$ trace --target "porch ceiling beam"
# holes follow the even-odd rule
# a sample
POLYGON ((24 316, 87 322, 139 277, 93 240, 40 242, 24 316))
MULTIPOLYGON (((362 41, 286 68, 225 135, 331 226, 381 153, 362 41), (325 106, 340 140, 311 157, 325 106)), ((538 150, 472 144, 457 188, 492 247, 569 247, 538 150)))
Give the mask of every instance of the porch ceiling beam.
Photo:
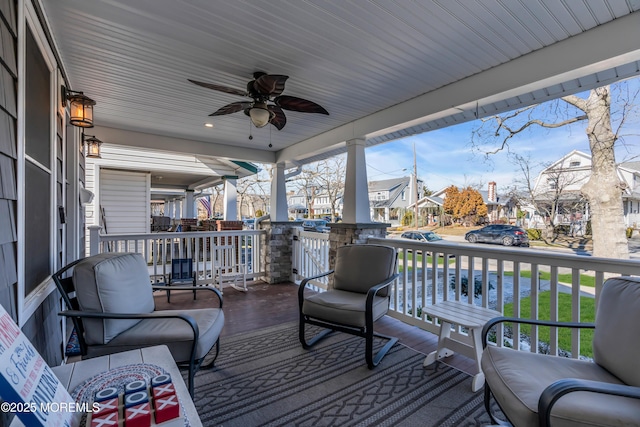
POLYGON ((216 159, 213 161, 209 158, 196 156, 196 158, 206 166, 214 173, 219 176, 232 175, 239 175, 240 171, 245 172, 241 175, 250 175, 251 173, 245 169, 237 165, 234 167, 232 167, 233 164, 222 161, 224 159, 216 159))
POLYGON ((512 97, 633 62, 640 59, 640 12, 635 12, 516 59, 370 115, 338 127, 276 152, 276 162, 291 162, 309 157, 311 153, 319 153, 344 145, 347 140, 357 137, 370 138, 420 124, 467 110, 475 110, 476 104, 483 105, 512 97))
POLYGON ((274 152, 263 150, 255 150, 253 149, 209 142, 178 138, 100 126, 96 126, 90 131, 99 139, 106 143, 160 150, 164 150, 173 152, 212 156, 233 160, 241 160, 253 162, 270 163, 275 163, 275 156, 274 152))
POLYGON ((219 177, 208 177, 194 183, 188 186, 189 191, 190 190, 198 190, 214 186, 222 183, 223 181, 222 176, 217 176, 219 177))

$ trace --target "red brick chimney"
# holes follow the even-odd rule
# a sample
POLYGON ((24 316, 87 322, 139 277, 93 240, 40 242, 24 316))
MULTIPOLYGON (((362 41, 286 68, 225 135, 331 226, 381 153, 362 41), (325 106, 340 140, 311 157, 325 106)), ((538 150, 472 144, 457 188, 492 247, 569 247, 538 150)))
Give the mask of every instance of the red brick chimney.
POLYGON ((488 183, 488 201, 493 202, 497 202, 496 186, 496 182, 492 182, 494 181, 488 183))

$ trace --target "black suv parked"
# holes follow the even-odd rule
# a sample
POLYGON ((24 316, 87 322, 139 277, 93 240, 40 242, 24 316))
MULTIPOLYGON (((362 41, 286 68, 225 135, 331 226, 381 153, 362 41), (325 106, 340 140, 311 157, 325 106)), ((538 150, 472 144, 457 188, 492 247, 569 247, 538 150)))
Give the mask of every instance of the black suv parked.
POLYGON ((526 230, 516 226, 499 224, 492 224, 477 230, 470 231, 465 234, 465 239, 471 243, 498 243, 507 246, 529 246, 528 236, 526 230))

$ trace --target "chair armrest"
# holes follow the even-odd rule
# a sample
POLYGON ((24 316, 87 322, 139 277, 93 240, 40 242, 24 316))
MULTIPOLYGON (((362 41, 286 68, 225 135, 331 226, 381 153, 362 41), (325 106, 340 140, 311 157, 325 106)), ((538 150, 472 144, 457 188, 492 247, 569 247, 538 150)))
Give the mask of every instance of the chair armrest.
POLYGON ((178 286, 156 285, 152 285, 153 291, 162 291, 185 290, 191 290, 196 291, 203 290, 207 290, 215 293, 219 300, 220 308, 222 308, 223 302, 223 298, 219 291, 213 287, 207 286, 178 286))
POLYGON ((389 286, 393 281, 397 279, 400 275, 399 273, 395 273, 395 274, 386 279, 382 282, 378 284, 373 286, 369 289, 368 293, 372 293, 374 295, 380 290, 384 288, 389 286))
POLYGON ((597 381, 569 378, 559 380, 551 384, 544 390, 539 399, 538 406, 539 425, 542 427, 550 426, 551 411, 556 401, 566 394, 578 391, 585 391, 626 397, 640 399, 640 387, 601 382, 597 381))
POLYGON ((74 317, 100 319, 143 319, 178 318, 183 320, 189 324, 194 333, 194 340, 197 341, 199 334, 199 328, 194 318, 186 314, 181 313, 176 310, 176 314, 169 314, 165 312, 137 313, 107 313, 91 312, 76 310, 66 310, 58 313, 58 314, 66 317, 74 317))
POLYGON ((487 342, 486 338, 491 328, 497 324, 506 322, 519 323, 543 326, 549 326, 573 328, 596 328, 594 323, 564 322, 543 320, 508 317, 497 317, 488 321, 484 326, 482 332, 482 338, 483 348, 486 348, 487 342))
POLYGON ((395 273, 395 274, 386 279, 382 282, 368 289, 366 302, 367 312, 371 312, 371 310, 373 303, 373 299, 376 294, 382 289, 389 286, 394 281, 399 277, 399 273, 395 273))
POLYGON ((299 286, 298 295, 298 300, 300 309, 302 309, 302 307, 304 300, 304 291, 308 282, 319 278, 327 276, 334 273, 334 270, 330 270, 326 272, 325 272, 303 279, 299 286))
POLYGON ((395 273, 395 274, 386 279, 382 282, 369 288, 366 298, 365 307, 365 330, 371 332, 373 331, 373 301, 376 294, 382 289, 389 286, 392 283, 399 277, 399 273, 395 273))

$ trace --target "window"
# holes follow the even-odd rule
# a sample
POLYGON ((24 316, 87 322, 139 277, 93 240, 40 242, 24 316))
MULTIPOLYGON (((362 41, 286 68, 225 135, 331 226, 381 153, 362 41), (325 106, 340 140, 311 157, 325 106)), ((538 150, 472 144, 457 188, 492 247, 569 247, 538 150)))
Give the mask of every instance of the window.
POLYGON ((406 200, 406 192, 404 189, 401 194, 401 198, 403 201, 406 200))
POLYGON ((27 26, 26 37, 25 143, 25 235, 24 250, 29 256, 25 257, 25 283, 24 296, 30 295, 52 272, 51 237, 52 194, 51 179, 55 167, 52 163, 51 144, 51 72, 31 30, 27 26))
POLYGON ((579 167, 581 163, 580 161, 571 161, 569 166, 572 167, 579 167))

